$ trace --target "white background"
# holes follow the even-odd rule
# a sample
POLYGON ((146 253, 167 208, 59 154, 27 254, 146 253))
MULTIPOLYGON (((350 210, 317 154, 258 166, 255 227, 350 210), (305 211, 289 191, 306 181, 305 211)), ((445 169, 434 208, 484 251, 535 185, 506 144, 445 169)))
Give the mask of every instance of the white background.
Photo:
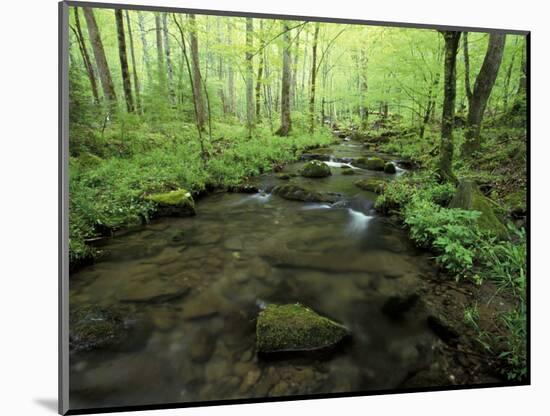
MULTIPOLYGON (((12 0, 3 2, 0 23, 0 211, 0 272, 2 287, 0 295, 0 349, 2 390, 0 409, 1 415, 52 415, 55 411, 57 391, 57 17, 56 0, 12 0)), ((550 387, 549 348, 550 276, 546 271, 548 224, 547 218, 548 184, 546 175, 550 150, 549 119, 549 15, 544 1, 474 0, 436 1, 418 0, 340 0, 324 3, 319 0, 186 0, 133 0, 141 4, 333 17, 532 30, 532 160, 532 386, 523 387, 307 401, 147 412, 151 415, 272 415, 335 414, 344 412, 348 415, 373 414, 469 415, 490 414, 495 415, 548 414, 550 387)))

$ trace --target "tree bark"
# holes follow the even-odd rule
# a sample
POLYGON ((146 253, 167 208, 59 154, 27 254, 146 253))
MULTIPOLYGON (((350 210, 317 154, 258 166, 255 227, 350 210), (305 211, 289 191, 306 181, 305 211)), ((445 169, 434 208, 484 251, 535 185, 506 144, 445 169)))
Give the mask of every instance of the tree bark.
POLYGON ((146 31, 144 17, 142 12, 138 10, 138 23, 140 30, 141 39, 143 51, 143 59, 145 66, 147 75, 147 79, 149 83, 152 81, 152 70, 148 43, 146 35, 146 31))
POLYGON ((155 15, 155 33, 156 37, 157 59, 157 68, 159 84, 161 93, 166 93, 166 75, 164 63, 164 53, 162 31, 162 26, 160 13, 156 12, 155 15))
POLYGON ((291 130, 290 99, 291 68, 290 59, 290 46, 291 48, 290 29, 287 21, 283 22, 284 28, 283 63, 281 85, 281 125, 277 131, 276 134, 280 136, 288 136, 291 130))
POLYGON ((476 79, 468 111, 466 131, 465 134, 465 142, 463 146, 463 154, 470 155, 474 152, 480 150, 480 134, 483 117, 492 89, 496 80, 503 56, 506 35, 494 33, 489 35, 489 40, 486 54, 480 71, 476 79))
POLYGON ((246 51, 245 55, 246 65, 246 90, 247 126, 250 137, 252 129, 254 126, 255 104, 254 100, 253 71, 253 61, 252 63, 253 56, 252 52, 253 42, 252 35, 253 37, 253 22, 252 18, 246 18, 246 51))
POLYGON ((193 77, 193 93, 197 108, 197 122, 200 129, 204 131, 205 119, 205 105, 202 90, 202 78, 200 68, 200 64, 198 39, 195 14, 189 14, 188 17, 190 25, 190 42, 193 77))
MULTIPOLYGON (((227 71, 228 83, 228 113, 235 116, 235 94, 234 79, 234 75, 233 64, 229 63, 227 71)), ((227 24, 227 43, 229 48, 233 47, 232 46, 232 30, 231 21, 232 20, 228 19, 227 24)))
POLYGON ((265 55, 263 50, 265 46, 265 42, 263 38, 263 22, 264 21, 260 20, 260 28, 259 32, 260 42, 260 51, 261 49, 258 67, 258 71, 256 81, 255 93, 256 107, 256 118, 258 122, 261 117, 261 92, 263 79, 264 63, 264 57, 265 55))
POLYGON ((442 31, 445 43, 444 80, 444 97, 441 126, 441 135, 440 152, 437 173, 441 181, 457 183, 457 180, 453 173, 452 167, 453 153, 453 136, 454 114, 456 94, 456 58, 461 32, 451 31, 442 31))
POLYGON ((95 104, 99 104, 100 100, 97 85, 97 80, 95 74, 94 68, 89 55, 83 36, 80 22, 79 13, 78 7, 74 7, 75 15, 76 35, 79 46, 84 63, 88 76, 90 82, 93 98, 95 104))
POLYGON ((470 68, 468 38, 468 32, 464 32, 462 36, 463 36, 463 50, 464 66, 465 70, 464 74, 465 80, 465 91, 469 107, 471 102, 472 97, 472 93, 470 79, 470 68))
POLYGON ((90 39, 102 87, 105 98, 109 103, 111 105, 116 105, 116 94, 111 74, 105 54, 98 26, 91 8, 83 8, 84 14, 88 29, 90 39))
POLYGON ((311 75, 310 86, 309 109, 309 132, 313 133, 315 129, 315 101, 316 87, 317 65, 317 52, 320 23, 316 22, 315 26, 314 33, 312 48, 312 58, 311 75))
POLYGON ((137 68, 136 64, 135 53, 133 38, 131 24, 129 16, 129 12, 126 10, 125 12, 126 18, 128 35, 129 39, 132 65, 133 71, 132 70, 134 84, 135 100, 136 108, 138 112, 141 112, 141 108, 140 87, 139 80, 137 72, 137 68))
POLYGON ((167 18, 168 14, 163 12, 162 17, 163 38, 164 42, 163 42, 168 80, 167 86, 168 88, 169 99, 172 106, 175 106, 176 100, 174 86, 173 64, 172 64, 170 43, 169 38, 167 18))
POLYGON ((132 93, 131 79, 130 77, 128 65, 125 36, 122 9, 115 9, 115 17, 117 33, 118 46, 121 69, 123 84, 123 90, 124 92, 127 110, 129 113, 134 112, 134 105, 132 93))

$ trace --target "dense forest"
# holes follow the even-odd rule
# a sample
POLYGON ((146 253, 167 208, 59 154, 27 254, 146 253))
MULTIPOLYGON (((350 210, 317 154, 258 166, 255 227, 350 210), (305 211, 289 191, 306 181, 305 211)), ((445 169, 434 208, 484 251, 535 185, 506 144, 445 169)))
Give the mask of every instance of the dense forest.
MULTIPOLYGON (((370 153, 391 155, 406 172, 385 183, 363 187, 376 193, 375 210, 406 230, 411 241, 430 255, 441 279, 459 290, 477 293, 459 312, 462 323, 472 335, 470 357, 482 357, 506 380, 522 380, 526 375, 526 235, 527 195, 526 139, 527 37, 502 33, 464 32, 266 19, 71 7, 69 20, 70 140, 70 259, 72 271, 103 258, 95 242, 122 230, 148 223, 159 214, 159 206, 167 201, 158 198, 181 190, 196 200, 212 192, 243 192, 253 178, 272 172, 281 172, 286 165, 340 142, 354 142, 370 153), (497 295, 507 307, 488 308, 485 301, 497 295)), ((396 169, 385 163, 379 168, 391 174, 396 169)), ((281 183, 289 180, 279 173, 281 183)))

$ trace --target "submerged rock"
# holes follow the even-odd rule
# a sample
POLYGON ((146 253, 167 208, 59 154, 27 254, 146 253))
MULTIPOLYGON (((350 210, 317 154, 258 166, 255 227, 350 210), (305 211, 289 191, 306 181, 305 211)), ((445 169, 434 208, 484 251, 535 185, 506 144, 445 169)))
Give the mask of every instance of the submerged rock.
POLYGON ((414 293, 407 295, 398 295, 389 297, 382 307, 382 312, 386 315, 392 319, 402 319, 405 313, 414 307, 419 299, 419 294, 414 293))
POLYGON ((354 185, 364 190, 376 193, 382 193, 384 189, 385 185, 385 181, 381 179, 377 178, 365 178, 367 179, 362 179, 355 182, 354 181, 354 185))
POLYGON ((279 185, 273 188, 272 192, 277 195, 285 199, 297 201, 310 202, 334 202, 338 199, 337 195, 328 193, 323 193, 311 190, 305 188, 292 183, 288 183, 290 184, 279 185))
POLYGON ((125 334, 125 330, 124 315, 118 310, 114 308, 105 309, 94 305, 88 305, 80 307, 71 307, 69 321, 69 345, 71 351, 85 351, 113 346, 121 340, 125 334))
POLYGON ((500 220, 495 213, 495 209, 500 208, 497 204, 486 197, 480 192, 477 186, 471 181, 464 180, 460 182, 454 196, 449 205, 449 208, 458 208, 466 210, 475 210, 481 213, 477 221, 478 226, 483 230, 492 234, 500 238, 506 238, 508 234, 506 227, 500 220))
POLYGON ((313 160, 306 163, 300 172, 301 176, 312 178, 317 178, 326 177, 331 175, 330 167, 326 164, 317 160, 313 160))
POLYGON ((239 193, 253 194, 259 192, 259 188, 256 186, 249 184, 239 184, 241 185, 232 186, 228 188, 228 192, 239 193))
POLYGON ((396 173, 396 169, 395 165, 391 162, 387 162, 384 166, 384 172, 390 174, 394 174, 396 173))
POLYGON ((284 180, 289 180, 292 178, 297 176, 296 174, 292 173, 277 173, 276 175, 277 179, 284 180))
POLYGON ((256 332, 256 343, 258 352, 267 353, 293 351, 309 351, 332 347, 339 343, 345 337, 350 334, 348 329, 342 325, 318 314, 312 310, 299 304, 276 305, 272 304, 267 306, 265 310, 261 311, 257 319, 256 332))
POLYGON ((372 157, 366 158, 362 157, 355 160, 353 164, 358 167, 364 169, 378 171, 384 171, 385 164, 384 160, 378 157, 372 157))
POLYGON ((161 216, 190 216, 195 215, 195 207, 193 199, 190 192, 184 189, 178 189, 178 190, 162 193, 153 194, 146 197, 146 199, 155 203, 157 207, 157 214, 161 216))

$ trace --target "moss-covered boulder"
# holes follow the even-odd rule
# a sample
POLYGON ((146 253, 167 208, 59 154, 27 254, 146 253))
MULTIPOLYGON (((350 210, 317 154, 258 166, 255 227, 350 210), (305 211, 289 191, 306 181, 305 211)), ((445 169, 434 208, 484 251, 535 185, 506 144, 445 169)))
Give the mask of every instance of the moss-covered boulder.
POLYGON ((396 166, 391 162, 387 162, 384 166, 384 172, 390 174, 395 174, 396 172, 396 166))
POLYGON ((276 305, 271 304, 258 315, 256 329, 256 343, 258 352, 265 353, 292 351, 310 351, 333 347, 349 334, 347 328, 340 324, 318 314, 312 310, 300 304, 276 305))
POLYGON ((459 184, 454 196, 449 205, 449 208, 456 208, 479 211, 481 214, 478 219, 478 226, 483 230, 491 234, 500 238, 504 238, 509 235, 505 226, 500 220, 495 213, 495 209, 498 209, 498 205, 494 202, 483 195, 479 190, 475 183, 467 180, 462 180, 459 184))
POLYGON ((279 185, 272 189, 272 193, 285 199, 289 200, 307 202, 334 202, 339 199, 337 195, 329 193, 323 193, 311 190, 300 186, 293 183, 287 183, 289 184, 279 185))
POLYGON ((354 182, 354 185, 364 190, 371 192, 377 193, 379 194, 383 192, 386 183, 384 180, 377 178, 365 178, 354 182))
POLYGON ((352 169, 348 169, 350 168, 346 169, 342 169, 341 174, 344 175, 354 175, 355 173, 356 172, 352 169))
POLYGON ((330 176, 331 172, 330 167, 326 164, 320 161, 316 160, 312 160, 305 164, 300 172, 301 176, 312 178, 318 178, 330 176))
POLYGON ((362 157, 357 159, 352 163, 356 166, 363 169, 378 171, 384 171, 385 162, 381 158, 375 157, 370 157, 366 158, 362 157))
POLYGON ((153 194, 146 197, 146 199, 155 203, 157 207, 157 214, 160 216, 190 216, 195 215, 195 204, 190 192, 184 189, 178 189, 170 192, 153 194))
POLYGON ((77 159, 78 159, 78 162, 82 167, 87 168, 92 168, 96 167, 100 164, 102 163, 103 159, 100 157, 96 155, 89 152, 84 152, 79 155, 77 159))

